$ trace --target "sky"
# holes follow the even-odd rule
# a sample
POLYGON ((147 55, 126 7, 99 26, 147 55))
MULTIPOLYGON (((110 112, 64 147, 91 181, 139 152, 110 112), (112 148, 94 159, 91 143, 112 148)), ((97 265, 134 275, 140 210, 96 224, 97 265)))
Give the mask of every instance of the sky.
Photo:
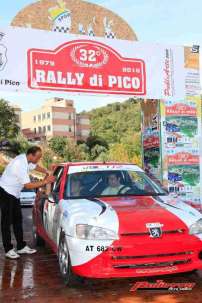
MULTIPOLYGON (((187 45, 198 44, 202 46, 202 25, 201 21, 202 7, 202 0, 114 0, 91 0, 87 1, 90 2, 101 5, 115 12, 128 22, 135 32, 140 42, 154 42, 181 45, 187 45)), ((26 111, 40 106, 45 99, 54 96, 53 94, 38 93, 30 94, 15 94, 1 93, 0 96, 12 102, 20 105, 26 111)), ((87 110, 96 107, 101 106, 114 101, 122 101, 124 97, 103 97, 70 95, 65 95, 66 98, 75 100, 75 104, 78 111, 87 110)), ((27 5, 37 1, 23 0, 7 0, 0 4, 0 26, 5 26, 9 25, 11 21, 20 10, 27 5)), ((61 94, 57 94, 57 96, 65 96, 61 94)))

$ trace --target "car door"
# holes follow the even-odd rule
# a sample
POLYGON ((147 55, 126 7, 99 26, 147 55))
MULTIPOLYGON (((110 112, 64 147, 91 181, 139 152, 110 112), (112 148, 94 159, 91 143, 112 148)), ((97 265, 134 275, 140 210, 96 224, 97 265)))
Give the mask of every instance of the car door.
POLYGON ((52 239, 53 239, 55 243, 57 243, 57 239, 58 231, 60 227, 60 226, 61 208, 59 204, 59 202, 61 198, 61 183, 63 179, 64 175, 64 168, 63 168, 58 177, 58 179, 56 183, 53 191, 54 195, 55 203, 55 207, 53 217, 53 222, 52 235, 52 239))
POLYGON ((51 239, 53 239, 54 241, 53 229, 55 222, 56 219, 55 216, 59 209, 59 204, 58 206, 59 198, 60 186, 64 170, 64 167, 60 166, 58 167, 57 167, 53 174, 55 177, 56 178, 54 183, 53 183, 51 187, 51 191, 49 195, 46 207, 46 216, 44 224, 44 226, 51 239))

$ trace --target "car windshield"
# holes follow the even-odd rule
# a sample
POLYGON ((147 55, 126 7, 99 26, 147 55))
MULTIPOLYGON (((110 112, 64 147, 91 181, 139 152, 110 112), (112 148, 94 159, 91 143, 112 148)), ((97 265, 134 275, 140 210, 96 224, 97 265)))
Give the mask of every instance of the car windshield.
POLYGON ((81 172, 69 174, 66 182, 64 198, 68 199, 71 198, 85 198, 105 196, 124 196, 128 195, 143 196, 148 196, 165 195, 168 193, 148 177, 145 173, 141 171, 127 170, 103 170, 98 171, 91 171, 81 172))

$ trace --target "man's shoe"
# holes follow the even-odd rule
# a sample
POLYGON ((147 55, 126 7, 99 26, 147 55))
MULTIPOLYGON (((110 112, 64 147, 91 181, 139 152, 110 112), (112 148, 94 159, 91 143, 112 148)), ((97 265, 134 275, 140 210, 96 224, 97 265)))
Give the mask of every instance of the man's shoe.
POLYGON ((17 253, 16 253, 14 249, 9 250, 6 254, 5 253, 6 258, 12 259, 16 259, 20 258, 20 255, 17 253))
POLYGON ((26 245, 23 249, 17 251, 18 254, 33 254, 37 252, 37 250, 33 249, 26 245))

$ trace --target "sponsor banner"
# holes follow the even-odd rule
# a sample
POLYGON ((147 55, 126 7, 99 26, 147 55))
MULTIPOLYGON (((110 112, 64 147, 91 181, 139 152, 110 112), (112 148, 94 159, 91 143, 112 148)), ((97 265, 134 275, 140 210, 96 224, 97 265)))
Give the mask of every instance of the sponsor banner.
POLYGON ((143 156, 143 164, 144 168, 148 174, 154 176, 161 181, 161 167, 160 146, 161 142, 160 141, 160 121, 159 104, 159 100, 147 100, 144 102, 142 102, 141 106, 143 114, 142 117, 142 134, 143 156))
POLYGON ((143 145, 144 145, 144 149, 148 149, 158 147, 160 146, 160 139, 158 135, 154 136, 156 135, 144 138, 143 145))
POLYGON ((174 165, 172 164, 179 165, 190 165, 199 164, 199 154, 195 154, 199 151, 195 150, 188 152, 183 151, 179 152, 177 150, 173 150, 173 149, 168 151, 167 162, 168 160, 168 165, 174 165))
POLYGON ((186 47, 184 48, 185 62, 185 85, 186 95, 189 96, 195 96, 200 95, 201 87, 200 82, 200 78, 199 65, 200 67, 199 58, 199 51, 200 47, 198 45, 194 45, 191 47, 186 47))
POLYGON ((178 101, 168 100, 164 102, 161 102, 161 125, 163 172, 164 185, 168 187, 169 192, 176 194, 189 204, 194 206, 200 210, 201 208, 201 191, 200 180, 201 160, 200 155, 201 148, 200 144, 201 140, 201 102, 200 97, 189 96, 184 100, 178 101))
POLYGON ((162 135, 164 139, 164 144, 166 148, 171 148, 182 147, 184 151, 190 147, 195 148, 199 148, 200 138, 201 134, 200 127, 201 120, 200 115, 201 111, 200 104, 200 98, 194 97, 187 97, 187 99, 183 101, 173 101, 169 100, 162 104, 162 118, 163 122, 162 129, 162 135))
POLYGON ((141 96, 148 98, 157 99, 161 98, 168 99, 184 98, 185 94, 184 75, 184 48, 180 46, 171 46, 156 44, 149 44, 133 41, 128 41, 81 36, 30 29, 9 27, 7 28, 0 28, 0 51, 1 55, 0 66, 0 90, 19 91, 31 91, 36 90, 74 92, 83 92, 95 94, 111 94, 141 96))
POLYGON ((199 70, 191 69, 185 69, 185 84, 186 94, 187 96, 191 96, 200 95, 201 88, 200 83, 200 75, 199 70))
POLYGON ((142 139, 144 151, 143 156, 143 165, 146 170, 160 180, 169 191, 182 199, 182 200, 200 210, 202 209, 201 204, 201 187, 200 183, 201 173, 201 159, 200 155, 201 148, 200 144, 201 140, 201 103, 200 96, 188 96, 182 100, 148 100, 142 103, 142 139))
POLYGON ((166 104, 166 116, 196 116, 196 104, 194 103, 189 104, 188 102, 184 103, 180 102, 179 103, 175 102, 176 103, 168 102, 166 104))
POLYGON ((175 164, 171 165, 168 166, 168 187, 170 192, 174 192, 182 196, 185 201, 189 201, 189 200, 193 202, 198 203, 200 202, 200 170, 199 163, 195 164, 191 164, 187 165, 186 163, 180 163, 179 166, 176 162, 175 164))
POLYGON ((169 192, 181 197, 185 201, 189 204, 202 211, 201 183, 202 169, 202 157, 200 157, 202 148, 201 131, 201 99, 199 94, 200 90, 199 59, 199 46, 193 46, 192 48, 188 47, 184 47, 184 60, 185 74, 184 85, 186 93, 186 98, 164 99, 159 101, 160 110, 156 106, 156 113, 160 118, 159 136, 152 130, 151 123, 154 112, 152 108, 152 102, 145 102, 146 106, 142 106, 143 117, 142 122, 142 138, 144 153, 143 160, 144 168, 153 174, 163 182, 164 186, 168 188, 169 192), (159 137, 159 146, 157 146, 158 139, 159 137), (156 169, 160 166, 160 170, 156 169))

